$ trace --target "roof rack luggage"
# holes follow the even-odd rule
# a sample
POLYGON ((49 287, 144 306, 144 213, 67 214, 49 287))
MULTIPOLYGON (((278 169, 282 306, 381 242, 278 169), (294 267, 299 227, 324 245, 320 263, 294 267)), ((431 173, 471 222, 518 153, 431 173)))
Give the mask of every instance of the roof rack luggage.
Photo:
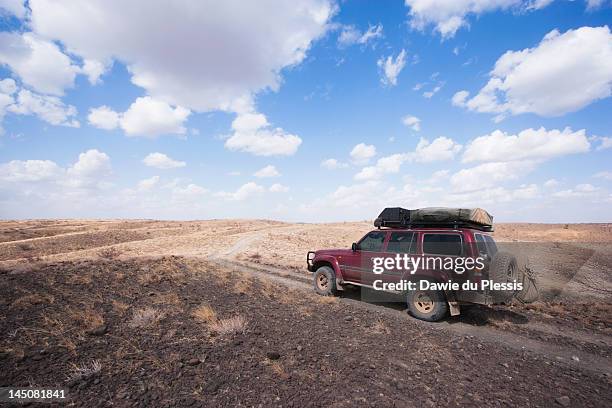
POLYGON ((473 228, 485 231, 493 231, 493 217, 486 211, 480 208, 466 209, 458 208, 432 207, 410 210, 398 207, 384 209, 374 222, 374 226, 378 228, 384 227, 395 228, 436 227, 446 227, 457 228, 462 227, 473 228))

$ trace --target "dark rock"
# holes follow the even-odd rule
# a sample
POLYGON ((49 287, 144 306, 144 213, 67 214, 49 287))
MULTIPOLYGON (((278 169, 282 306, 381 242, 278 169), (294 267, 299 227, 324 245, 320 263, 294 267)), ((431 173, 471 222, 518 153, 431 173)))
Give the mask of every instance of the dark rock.
POLYGON ((194 358, 187 361, 187 364, 191 366, 195 366, 201 363, 200 359, 194 358))
POLYGON ((203 392, 210 394, 216 393, 219 389, 223 383, 219 380, 215 379, 211 379, 203 388, 203 392))
POLYGON ((555 401, 560 405, 564 407, 566 407, 570 406, 570 398, 567 396, 563 396, 556 398, 556 400, 555 401))
POLYGON ((108 331, 108 326, 105 324, 103 324, 91 330, 87 331, 87 334, 94 336, 100 336, 106 334, 108 331))
POLYGON ((266 356, 267 356, 268 359, 273 360, 278 360, 280 358, 280 354, 277 352, 267 352, 266 356))
POLYGON ((349 315, 350 316, 345 316, 344 320, 347 321, 352 321, 353 319, 353 317, 349 315))

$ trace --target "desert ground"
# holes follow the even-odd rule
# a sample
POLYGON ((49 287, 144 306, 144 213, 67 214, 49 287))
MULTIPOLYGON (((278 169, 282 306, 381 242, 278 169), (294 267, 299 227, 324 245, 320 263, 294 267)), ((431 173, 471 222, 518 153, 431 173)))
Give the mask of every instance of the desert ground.
POLYGON ((462 308, 462 314, 435 324, 410 318, 400 300, 377 304, 362 301, 359 291, 349 291, 333 298, 314 295, 309 272, 305 268, 306 251, 324 248, 347 248, 371 228, 371 222, 304 224, 259 220, 222 220, 179 222, 140 220, 33 220, 0 222, 0 387, 67 387, 70 407, 186 406, 381 407, 463 406, 612 407, 612 224, 497 224, 494 238, 512 250, 526 252, 539 279, 541 299, 535 304, 462 308))

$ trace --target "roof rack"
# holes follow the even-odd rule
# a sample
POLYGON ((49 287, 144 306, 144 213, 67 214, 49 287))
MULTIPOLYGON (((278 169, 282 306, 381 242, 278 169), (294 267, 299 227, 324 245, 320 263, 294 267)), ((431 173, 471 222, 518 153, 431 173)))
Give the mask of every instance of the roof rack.
POLYGON ((493 232, 493 217, 484 210, 479 208, 469 209, 435 207, 410 210, 398 207, 384 209, 374 222, 374 226, 378 228, 426 228, 431 227, 456 229, 460 227, 465 228, 470 228, 488 232, 493 232))

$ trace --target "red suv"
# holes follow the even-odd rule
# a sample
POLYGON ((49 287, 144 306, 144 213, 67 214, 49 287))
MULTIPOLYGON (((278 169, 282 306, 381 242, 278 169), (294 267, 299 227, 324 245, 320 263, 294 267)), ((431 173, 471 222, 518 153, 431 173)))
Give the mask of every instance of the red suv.
POLYGON ((408 226, 400 228, 380 228, 369 232, 349 249, 333 249, 309 251, 307 255, 308 270, 314 273, 314 289, 318 294, 327 296, 332 295, 348 286, 358 286, 404 295, 406 299, 409 313, 422 320, 435 321, 444 318, 447 314, 458 315, 461 303, 476 303, 488 305, 509 302, 513 297, 525 302, 534 301, 537 297, 537 290, 526 262, 517 260, 512 254, 499 250, 492 236, 483 228, 448 226, 425 226, 417 227, 408 226), (467 269, 466 260, 470 260, 471 268, 467 269))

